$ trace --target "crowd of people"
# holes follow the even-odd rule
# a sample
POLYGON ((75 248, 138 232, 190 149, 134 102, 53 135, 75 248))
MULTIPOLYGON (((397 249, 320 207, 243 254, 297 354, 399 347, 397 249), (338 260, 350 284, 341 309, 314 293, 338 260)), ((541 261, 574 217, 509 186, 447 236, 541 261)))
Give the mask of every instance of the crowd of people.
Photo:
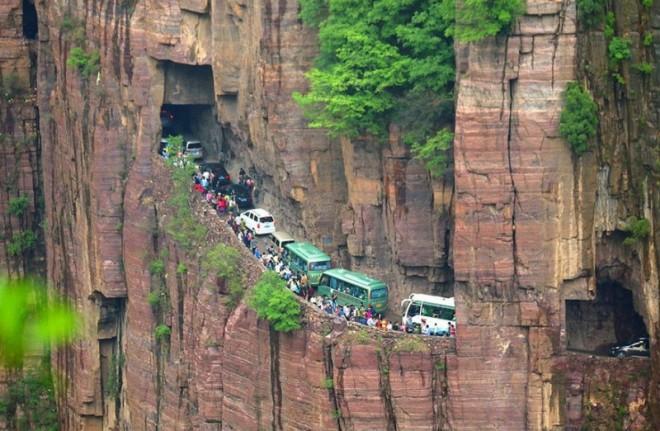
MULTIPOLYGON (((367 307, 351 305, 342 305, 338 303, 338 298, 336 293, 329 297, 316 295, 315 290, 309 282, 308 276, 302 272, 292 270, 287 264, 287 250, 268 244, 263 251, 256 243, 253 232, 247 228, 244 221, 238 216, 238 208, 234 194, 224 194, 215 190, 213 186, 215 179, 212 171, 198 169, 193 176, 193 190, 197 192, 216 210, 218 215, 225 217, 228 224, 239 240, 265 268, 277 272, 292 292, 308 301, 314 306, 327 314, 367 326, 387 331, 402 331, 424 335, 455 336, 455 326, 450 323, 448 328, 439 328, 437 322, 432 328, 423 318, 421 325, 412 322, 412 318, 408 317, 405 325, 385 319, 382 314, 376 313, 371 303, 367 307)), ((254 186, 253 180, 246 175, 242 167, 239 174, 239 182, 252 190, 254 186)))

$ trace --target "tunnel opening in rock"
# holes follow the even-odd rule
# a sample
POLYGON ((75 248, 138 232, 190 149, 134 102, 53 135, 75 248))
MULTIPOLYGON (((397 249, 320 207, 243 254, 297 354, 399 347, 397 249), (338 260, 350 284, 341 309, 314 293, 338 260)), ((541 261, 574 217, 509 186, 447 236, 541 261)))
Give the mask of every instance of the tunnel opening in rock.
POLYGON ((222 159, 222 148, 223 138, 221 125, 216 121, 215 108, 209 105, 180 105, 164 104, 161 109, 162 136, 166 137, 170 135, 182 135, 188 140, 199 140, 202 144, 205 150, 206 158, 210 160, 215 160, 222 159))
POLYGON ((566 322, 567 346, 569 350, 592 352, 600 354, 607 354, 610 347, 633 342, 642 337, 648 337, 648 333, 642 316, 635 310, 632 292, 622 287, 619 282, 609 281, 598 285, 596 298, 590 301, 580 300, 566 300, 566 322))
POLYGON ((162 65, 165 79, 163 103, 160 116, 162 128, 162 136, 175 135, 182 135, 188 140, 199 140, 203 145, 207 159, 214 160, 221 158, 223 140, 222 125, 218 122, 215 101, 212 67, 205 65, 194 66, 166 61, 162 65))
POLYGON ((25 38, 32 40, 36 39, 38 32, 38 24, 37 13, 35 5, 33 0, 22 0, 22 7, 23 17, 22 26, 23 34, 25 38))

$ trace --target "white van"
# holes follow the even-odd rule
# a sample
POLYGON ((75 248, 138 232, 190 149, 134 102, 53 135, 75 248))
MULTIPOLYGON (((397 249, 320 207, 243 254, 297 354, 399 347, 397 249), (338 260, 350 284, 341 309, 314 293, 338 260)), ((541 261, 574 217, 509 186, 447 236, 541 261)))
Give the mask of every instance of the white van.
POLYGON ((403 311, 402 318, 402 324, 405 326, 409 316, 414 324, 420 325, 422 328, 428 324, 432 331, 436 326, 440 331, 449 333, 449 322, 455 324, 455 303, 453 297, 449 298, 424 294, 413 293, 407 298, 402 301, 401 306, 403 311))
POLYGON ((279 249, 284 249, 285 245, 291 243, 295 242, 295 239, 287 233, 283 231, 276 231, 270 235, 271 240, 275 246, 279 249))

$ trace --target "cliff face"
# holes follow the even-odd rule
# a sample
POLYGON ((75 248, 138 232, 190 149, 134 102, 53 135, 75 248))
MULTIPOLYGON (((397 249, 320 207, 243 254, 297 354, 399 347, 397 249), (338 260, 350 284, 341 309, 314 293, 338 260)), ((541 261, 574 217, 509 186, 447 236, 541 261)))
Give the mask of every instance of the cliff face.
MULTIPOLYGON (((400 143, 396 128, 387 144, 328 139, 323 131, 309 129, 289 94, 306 86, 303 74, 316 52, 315 36, 298 22, 296 1, 244 0, 115 0, 52 2, 39 0, 38 97, 45 202, 48 278, 54 287, 72 298, 86 320, 82 339, 53 357, 64 378, 59 391, 65 429, 461 429, 575 429, 618 419, 633 429, 654 428, 656 369, 648 386, 649 361, 628 361, 568 354, 567 347, 581 348, 599 326, 605 341, 616 342, 622 326, 620 310, 595 294, 614 286, 632 294, 631 306, 640 314, 655 345, 658 310, 656 238, 625 249, 620 224, 632 211, 657 223, 657 184, 639 172, 636 163, 655 138, 657 72, 634 92, 649 122, 640 128, 627 127, 640 115, 620 88, 611 86, 595 97, 604 113, 597 150, 577 160, 557 134, 561 95, 568 81, 584 78, 586 59, 593 68, 605 48, 599 32, 577 33, 574 1, 527 0, 527 12, 510 35, 457 48, 458 91, 454 172, 435 182, 400 143), (291 335, 277 335, 243 306, 229 310, 221 283, 200 270, 201 250, 185 253, 164 232, 168 178, 155 154, 161 132, 161 105, 207 141, 212 157, 225 156, 233 173, 243 166, 257 178, 258 199, 296 236, 304 236, 333 253, 338 263, 372 273, 391 283, 391 308, 412 291, 455 292, 459 335, 456 340, 400 346, 400 340, 360 334, 308 312, 304 329, 291 335), (95 50, 100 56, 99 70, 81 71, 66 64, 73 47, 81 48, 93 67, 95 50), (170 302, 165 313, 155 313, 147 297, 158 288, 166 292, 170 302), (151 274, 148 266, 158 258, 167 264, 163 276, 151 274), (172 328, 167 340, 154 337, 155 326, 161 322, 172 328), (619 379, 622 368, 641 378, 619 379), (622 145, 637 158, 620 157, 622 145), (593 311, 592 302, 608 312, 593 311), (626 405, 624 416, 614 406, 626 405)), ((620 21, 620 32, 639 33, 639 26, 658 28, 658 11, 639 10, 640 21, 620 21)), ((211 226, 209 244, 234 240, 197 206, 196 214, 211 226)), ((260 270, 244 255, 248 286, 260 270)), ((617 5, 616 17, 627 16, 617 5)))

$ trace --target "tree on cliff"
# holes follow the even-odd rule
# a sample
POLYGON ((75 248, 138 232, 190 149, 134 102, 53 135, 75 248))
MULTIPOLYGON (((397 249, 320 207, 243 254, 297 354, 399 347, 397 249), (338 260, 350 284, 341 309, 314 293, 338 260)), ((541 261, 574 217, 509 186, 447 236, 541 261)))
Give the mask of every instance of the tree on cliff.
POLYGON ((312 127, 325 128, 333 135, 352 137, 368 134, 380 139, 385 136, 390 124, 395 123, 402 128, 404 141, 412 146, 413 154, 425 162, 432 174, 442 174, 446 165, 445 156, 452 140, 451 129, 453 122, 454 85, 455 73, 453 46, 454 35, 462 41, 474 41, 497 34, 508 27, 524 8, 524 0, 463 0, 456 5, 455 0, 301 0, 301 18, 307 26, 318 27, 320 51, 315 65, 307 74, 311 87, 307 94, 294 93, 293 97, 301 106, 312 127))
POLYGON ((274 330, 281 332, 289 332, 300 328, 301 308, 293 293, 287 289, 284 281, 280 278, 278 274, 272 271, 268 271, 263 273, 253 290, 251 295, 248 299, 248 305, 255 310, 259 318, 267 320, 274 330))

